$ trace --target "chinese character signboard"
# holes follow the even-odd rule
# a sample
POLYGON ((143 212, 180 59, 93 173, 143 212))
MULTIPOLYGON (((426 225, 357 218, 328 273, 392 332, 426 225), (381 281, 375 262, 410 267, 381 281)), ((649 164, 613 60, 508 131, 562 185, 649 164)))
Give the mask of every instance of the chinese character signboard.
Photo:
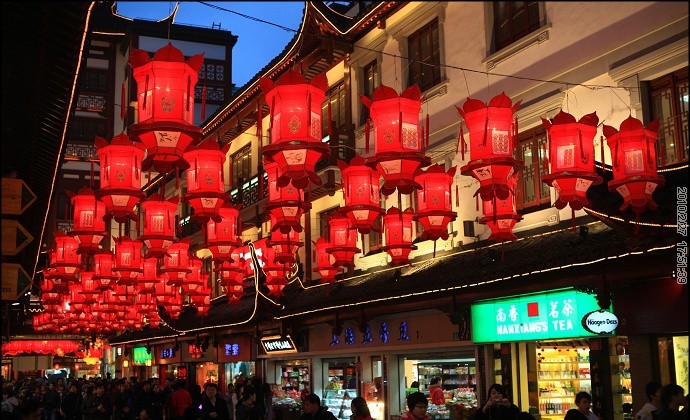
POLYGON ((536 340, 576 338, 598 336, 582 327, 582 317, 589 313, 600 309, 595 296, 570 289, 565 289, 542 293, 499 299, 472 304, 471 312, 472 320, 472 342, 477 343, 489 343, 536 340))
POLYGON ((135 347, 133 350, 133 365, 146 365, 146 362, 152 360, 152 356, 150 352, 147 352, 146 347, 135 347))
POLYGON ((264 350, 266 354, 296 353, 297 351, 296 347, 293 341, 289 335, 284 336, 279 336, 265 337, 261 338, 261 343, 264 350))
POLYGON ((170 347, 172 348, 163 348, 161 351, 161 357, 162 359, 166 359, 173 358, 174 356, 174 348, 170 347))

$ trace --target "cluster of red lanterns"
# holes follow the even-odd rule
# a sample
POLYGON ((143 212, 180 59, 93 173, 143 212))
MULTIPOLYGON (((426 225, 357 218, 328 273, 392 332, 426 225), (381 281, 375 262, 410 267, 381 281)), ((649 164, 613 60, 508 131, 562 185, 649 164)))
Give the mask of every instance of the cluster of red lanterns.
MULTIPOLYGON (((166 200, 162 194, 154 194, 147 199, 141 188, 142 172, 155 167, 158 172, 186 169, 187 191, 183 199, 194 208, 194 217, 203 225, 204 247, 208 248, 230 304, 237 304, 243 296, 246 278, 261 269, 271 296, 280 297, 296 264, 303 216, 311 207, 306 190, 309 185, 322 183, 315 171, 316 162, 330 155, 330 146, 322 141, 322 105, 328 85, 325 73, 308 80, 295 71, 288 71, 275 82, 261 77, 260 84, 270 109, 271 143, 262 147, 263 163, 268 176, 266 213, 270 222, 270 236, 242 247, 239 208, 232 206, 224 185, 223 166, 228 149, 210 140, 197 144, 202 132, 193 125, 193 91, 203 58, 200 54, 185 61, 182 53, 170 44, 157 51, 153 58, 135 48, 130 58, 138 88, 139 123, 130 126, 131 139, 122 133, 110 141, 95 139, 100 161, 101 188, 94 192, 86 187, 71 196, 74 210, 74 230, 67 235, 56 234, 56 248, 50 252, 50 266, 44 270, 43 302, 47 312, 35 319, 36 329, 55 331, 115 331, 160 323, 157 307, 162 305, 172 320, 181 315, 184 294, 203 316, 210 307, 210 291, 202 261, 190 254, 188 241, 176 238, 178 195, 166 200), (122 235, 116 239, 114 253, 101 249, 106 219, 140 222, 135 206, 139 205, 144 218, 141 234, 136 241, 122 235)), ((425 151, 429 140, 429 119, 420 124, 421 94, 416 84, 401 93, 381 84, 370 98, 360 97, 372 116, 366 125, 367 154, 373 123, 374 155, 337 162, 342 174, 344 205, 329 218, 329 239, 319 238, 315 243, 314 267, 324 283, 334 282, 338 271, 354 267, 354 257, 359 251, 356 235, 382 230, 392 265, 407 264, 414 247, 416 220, 420 240, 448 240, 448 224, 458 217, 451 200, 456 168, 432 164, 425 151), (402 194, 416 194, 417 210, 391 207, 385 212, 380 199, 397 191, 400 208, 402 194)), ((478 180, 477 200, 482 199, 482 222, 491 229, 490 240, 513 241, 513 226, 521 219, 516 210, 517 173, 524 165, 512 156, 518 141, 517 107, 503 92, 486 103, 469 98, 459 110, 469 132, 469 161, 459 171, 478 180)), ((595 112, 578 120, 562 111, 551 120, 542 120, 549 134, 551 171, 543 180, 558 190, 557 209, 569 205, 575 210, 589 205, 585 194, 589 186, 602 182, 595 170, 593 140, 598 122, 595 112)), ((656 208, 651 194, 664 180, 656 172, 654 144, 658 123, 645 126, 631 117, 617 129, 603 126, 613 157, 614 180, 609 187, 624 196, 623 210, 630 206, 636 214, 656 208)), ((461 125, 458 151, 465 160, 466 144, 461 125)))

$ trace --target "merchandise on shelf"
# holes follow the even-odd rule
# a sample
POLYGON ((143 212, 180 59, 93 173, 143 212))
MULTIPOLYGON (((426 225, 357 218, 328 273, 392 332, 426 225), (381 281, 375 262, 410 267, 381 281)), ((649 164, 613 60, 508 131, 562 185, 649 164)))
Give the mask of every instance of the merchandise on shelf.
POLYGON ((339 419, 349 419, 352 414, 351 409, 351 400, 357 396, 356 389, 327 389, 324 394, 323 401, 324 406, 339 419))
POLYGON ((570 408, 576 408, 574 400, 577 393, 582 391, 591 393, 591 379, 589 361, 589 350, 570 346, 558 346, 554 348, 538 349, 537 360, 537 366, 539 413, 544 416, 563 416, 570 408))

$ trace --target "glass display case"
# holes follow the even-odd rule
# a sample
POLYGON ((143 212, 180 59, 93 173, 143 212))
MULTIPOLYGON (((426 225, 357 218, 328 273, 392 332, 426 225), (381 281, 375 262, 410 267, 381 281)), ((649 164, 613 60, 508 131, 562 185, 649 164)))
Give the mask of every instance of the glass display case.
POLYGON ((630 356, 628 353, 628 341, 627 337, 620 336, 609 338, 609 344, 610 364, 612 372, 612 378, 614 413, 614 420, 632 419, 632 383, 630 373, 630 356))
MULTIPOLYGON (((424 364, 420 363, 417 368, 418 374, 419 390, 428 395, 430 380, 435 377, 440 377, 442 380, 442 389, 445 391, 454 391, 460 388, 467 388, 476 389, 476 373, 474 363, 444 363, 424 364)), ((450 394, 446 398, 453 398, 450 394)))
POLYGON ((304 365, 281 365, 281 378, 280 389, 287 391, 295 391, 310 390, 309 381, 309 367, 304 365))
POLYGON ((574 348, 570 346, 556 346, 548 348, 539 348, 537 355, 538 396, 539 412, 543 418, 562 418, 569 409, 576 408, 575 395, 579 392, 583 391, 591 393, 591 379, 589 357, 589 348, 574 348))
POLYGON ((339 419, 349 419, 352 414, 351 409, 351 400, 357 396, 357 392, 356 389, 327 389, 324 391, 323 404, 324 406, 339 419))

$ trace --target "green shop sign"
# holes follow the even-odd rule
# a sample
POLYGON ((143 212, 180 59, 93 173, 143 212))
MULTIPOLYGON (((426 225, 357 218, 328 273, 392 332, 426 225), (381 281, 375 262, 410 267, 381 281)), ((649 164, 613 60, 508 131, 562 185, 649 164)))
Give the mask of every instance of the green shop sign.
POLYGON ((600 309, 595 296, 570 289, 558 290, 535 294, 525 295, 474 303, 471 307, 472 342, 477 343, 488 343, 590 337, 599 335, 588 331, 582 326, 582 318, 589 313, 600 309))
POLYGON ((146 347, 134 347, 133 350, 133 365, 145 365, 147 361, 152 361, 152 355, 146 351, 146 347))

